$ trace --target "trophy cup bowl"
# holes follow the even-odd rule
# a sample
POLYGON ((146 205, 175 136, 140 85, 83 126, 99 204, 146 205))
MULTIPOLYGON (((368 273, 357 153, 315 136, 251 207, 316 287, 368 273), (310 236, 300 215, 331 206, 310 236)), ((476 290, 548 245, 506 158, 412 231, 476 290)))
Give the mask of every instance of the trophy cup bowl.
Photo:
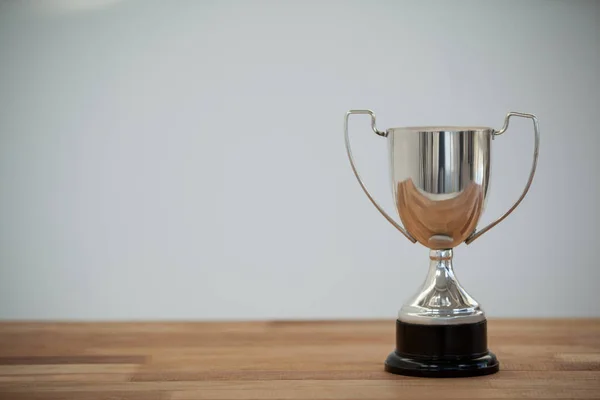
POLYGON ((374 112, 368 110, 351 110, 345 116, 345 138, 347 151, 352 169, 366 195, 383 216, 413 243, 418 242, 430 249, 429 271, 420 290, 401 307, 396 323, 396 348, 385 361, 385 370, 392 373, 412 376, 443 377, 474 376, 494 373, 499 370, 498 359, 487 349, 487 325, 483 309, 462 287, 455 276, 452 262, 453 248, 464 242, 468 245, 503 220, 520 204, 531 186, 537 163, 539 143, 539 130, 535 115, 512 112, 507 114, 503 127, 499 130, 487 127, 414 127, 392 128, 382 132, 377 129, 374 112), (489 190, 492 140, 506 131, 512 116, 532 119, 534 127, 534 153, 531 171, 524 190, 519 198, 506 213, 483 229, 476 230, 484 210, 489 190), (387 214, 367 190, 355 166, 348 135, 348 119, 351 114, 366 114, 370 116, 372 129, 377 135, 387 138, 393 195, 398 215, 404 227, 387 214))

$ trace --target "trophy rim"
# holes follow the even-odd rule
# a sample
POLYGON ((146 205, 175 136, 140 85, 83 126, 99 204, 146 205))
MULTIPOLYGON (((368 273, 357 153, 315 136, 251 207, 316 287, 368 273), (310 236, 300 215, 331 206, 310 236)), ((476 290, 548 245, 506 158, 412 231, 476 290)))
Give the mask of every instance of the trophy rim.
POLYGON ((490 132, 494 131, 494 128, 482 126, 459 126, 441 125, 439 126, 419 126, 397 127, 387 129, 390 131, 408 131, 418 133, 430 132, 434 133, 439 132, 450 133, 457 132, 455 133, 464 132, 490 132))

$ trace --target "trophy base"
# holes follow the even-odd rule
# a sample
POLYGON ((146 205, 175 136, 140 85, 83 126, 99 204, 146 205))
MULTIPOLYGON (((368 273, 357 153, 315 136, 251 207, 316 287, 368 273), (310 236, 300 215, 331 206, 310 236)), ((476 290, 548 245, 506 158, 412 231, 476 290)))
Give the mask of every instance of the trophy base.
POLYGON ((425 377, 449 378, 456 377, 472 377, 493 374, 499 371, 499 364, 494 354, 490 352, 483 356, 474 359, 452 360, 436 360, 413 357, 402 356, 394 351, 387 358, 385 364, 385 371, 395 374, 408 376, 425 377))
POLYGON ((461 377, 478 376, 492 374, 499 371, 499 363, 495 355, 487 350, 487 324, 485 320, 475 323, 439 325, 414 324, 396 320, 396 349, 387 358, 385 364, 385 370, 393 374, 426 377, 461 377))

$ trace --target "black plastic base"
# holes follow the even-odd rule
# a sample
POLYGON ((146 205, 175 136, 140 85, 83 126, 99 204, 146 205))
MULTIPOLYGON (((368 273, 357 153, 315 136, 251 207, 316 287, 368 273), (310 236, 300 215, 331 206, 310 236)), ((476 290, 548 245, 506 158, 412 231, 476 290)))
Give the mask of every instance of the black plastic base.
POLYGON ((494 354, 487 350, 487 324, 485 320, 477 323, 452 325, 429 325, 413 324, 400 321, 396 321, 396 349, 387 358, 385 364, 385 370, 391 373, 403 375, 427 377, 462 377, 486 375, 498 372, 499 364, 494 354))
POLYGON ((385 362, 385 371, 395 374, 402 375, 422 377, 437 377, 441 378, 448 377, 469 377, 487 375, 495 373, 499 371, 499 363, 494 354, 490 352, 483 356, 474 359, 452 360, 435 360, 401 356, 394 351, 387 358, 385 362))

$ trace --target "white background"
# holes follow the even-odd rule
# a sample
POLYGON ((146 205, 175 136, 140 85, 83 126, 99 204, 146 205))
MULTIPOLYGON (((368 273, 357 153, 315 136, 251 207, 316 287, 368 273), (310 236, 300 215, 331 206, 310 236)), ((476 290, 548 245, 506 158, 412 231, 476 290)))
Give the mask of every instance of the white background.
MULTIPOLYGON (((600 139, 600 3, 576 1, 419 2, 383 1, 83 1, 0 2, 0 319, 199 319, 394 318, 398 308, 420 285, 427 270, 428 250, 408 242, 373 209, 352 175, 343 145, 343 116, 349 108, 371 108, 377 113, 379 128, 420 125, 482 125, 500 128, 508 110, 538 114, 542 135, 538 173, 528 197, 508 219, 470 246, 462 245, 455 251, 455 272, 469 292, 482 303, 490 317, 525 316, 600 316, 598 251, 600 139)), ((484 223, 500 215, 518 196, 527 179, 533 145, 532 122, 513 120, 507 133, 493 142, 492 186, 484 223)), ((366 116, 351 119, 351 132, 360 169, 374 194, 392 212, 385 140, 371 134, 366 116)))

